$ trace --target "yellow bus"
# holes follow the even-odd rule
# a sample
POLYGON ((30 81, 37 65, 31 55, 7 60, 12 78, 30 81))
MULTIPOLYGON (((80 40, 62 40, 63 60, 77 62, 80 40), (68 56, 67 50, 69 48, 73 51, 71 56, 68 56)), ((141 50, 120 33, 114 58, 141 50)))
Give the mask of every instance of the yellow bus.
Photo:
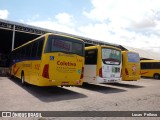
POLYGON ((121 64, 122 66, 121 59, 121 50, 115 47, 108 46, 96 45, 98 46, 93 46, 85 47, 85 59, 84 76, 84 82, 91 83, 99 84, 100 83, 110 83, 117 82, 121 81, 121 64))
POLYGON ((140 79, 141 78, 140 71, 140 58, 138 53, 131 51, 122 51, 122 80, 124 81, 135 80, 135 81, 140 79))
POLYGON ((84 63, 84 42, 80 39, 74 37, 58 34, 47 33, 47 34, 41 36, 13 50, 11 54, 11 62, 12 60, 11 69, 11 75, 20 78, 22 83, 23 84, 27 83, 39 86, 67 86, 82 85, 83 81, 84 63))
POLYGON ((141 76, 144 77, 152 77, 156 79, 159 79, 160 77, 160 60, 142 60, 140 61, 141 67, 141 76))

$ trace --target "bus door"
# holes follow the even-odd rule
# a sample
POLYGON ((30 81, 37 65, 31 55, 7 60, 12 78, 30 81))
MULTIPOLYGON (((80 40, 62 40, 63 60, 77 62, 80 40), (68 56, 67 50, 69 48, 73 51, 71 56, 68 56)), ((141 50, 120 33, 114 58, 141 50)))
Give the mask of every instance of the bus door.
POLYGON ((84 78, 85 82, 91 83, 96 82, 96 78, 97 74, 96 76, 97 66, 97 58, 98 54, 97 56, 98 50, 99 49, 89 49, 91 50, 86 50, 85 53, 85 63, 84 72, 85 70, 84 74, 85 80, 84 78))

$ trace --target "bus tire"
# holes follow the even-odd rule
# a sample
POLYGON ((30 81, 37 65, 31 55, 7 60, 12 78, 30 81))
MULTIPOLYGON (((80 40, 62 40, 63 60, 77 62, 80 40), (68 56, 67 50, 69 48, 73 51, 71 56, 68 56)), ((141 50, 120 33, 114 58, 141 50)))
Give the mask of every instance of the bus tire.
POLYGON ((153 77, 155 78, 153 79, 159 79, 160 77, 160 75, 157 73, 155 73, 153 77))
POLYGON ((23 86, 26 86, 25 77, 24 76, 24 72, 22 70, 21 77, 21 82, 23 86))

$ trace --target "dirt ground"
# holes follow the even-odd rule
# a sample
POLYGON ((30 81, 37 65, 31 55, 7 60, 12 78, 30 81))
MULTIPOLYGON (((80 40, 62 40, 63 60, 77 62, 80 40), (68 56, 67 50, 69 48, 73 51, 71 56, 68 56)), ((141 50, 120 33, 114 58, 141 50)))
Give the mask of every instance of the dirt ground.
MULTIPOLYGON (((0 111, 160 111, 160 80, 148 79, 142 79, 138 81, 124 81, 119 83, 109 84, 99 84, 97 85, 93 84, 85 84, 80 87, 39 87, 30 85, 26 87, 21 85, 20 80, 16 79, 10 79, 6 77, 0 77, 0 111)), ((86 117, 88 118, 82 116, 81 118, 74 118, 70 117, 64 118, 68 120, 73 119, 93 120, 110 119, 116 120, 123 119, 146 119, 144 120, 157 119, 159 118, 147 117, 143 118, 143 117, 139 118, 135 117, 129 118, 124 118, 92 117, 86 117)), ((54 117, 52 118, 40 118, 40 120, 65 119, 61 117, 54 117)), ((39 118, 37 118, 29 118, 35 120, 39 118)))

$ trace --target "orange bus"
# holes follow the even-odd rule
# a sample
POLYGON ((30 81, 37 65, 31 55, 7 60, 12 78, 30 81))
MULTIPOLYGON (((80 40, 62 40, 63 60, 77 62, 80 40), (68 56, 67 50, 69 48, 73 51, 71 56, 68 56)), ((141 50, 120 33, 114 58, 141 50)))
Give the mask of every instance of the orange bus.
POLYGON ((58 34, 47 33, 47 34, 41 36, 33 40, 28 42, 13 50, 11 54, 11 61, 12 63, 10 69, 11 67, 11 75, 21 79, 22 84, 28 83, 31 84, 39 86, 67 86, 82 85, 83 81, 84 63, 84 42, 80 39, 74 37, 58 34))
POLYGON ((142 60, 140 61, 141 65, 141 76, 144 77, 152 77, 156 79, 159 79, 160 77, 160 60, 142 60))
POLYGON ((140 80, 141 77, 140 72, 140 58, 138 53, 137 52, 129 51, 122 51, 122 80, 125 81, 136 80, 134 81, 139 80, 140 80))

